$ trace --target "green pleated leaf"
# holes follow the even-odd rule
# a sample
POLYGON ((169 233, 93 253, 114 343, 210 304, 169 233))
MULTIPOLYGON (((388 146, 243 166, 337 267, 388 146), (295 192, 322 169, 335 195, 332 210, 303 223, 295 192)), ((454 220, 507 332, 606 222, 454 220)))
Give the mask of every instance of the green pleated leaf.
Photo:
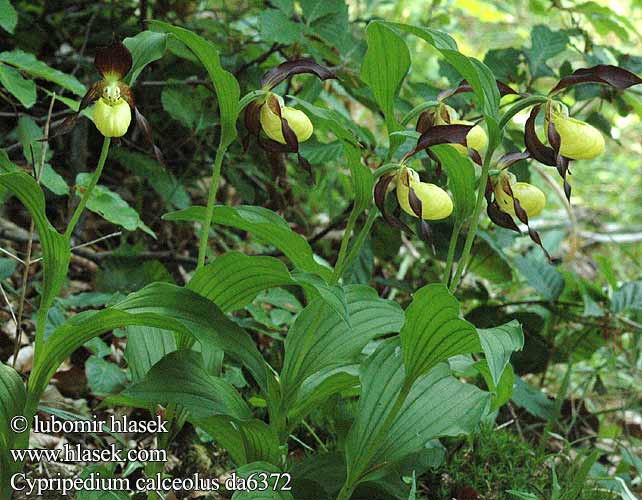
POLYGON ((470 384, 464 384, 452 376, 446 363, 439 364, 415 382, 388 432, 381 436, 380 432, 385 421, 392 411, 405 379, 403 358, 398 339, 392 339, 384 342, 368 359, 363 366, 361 377, 362 391, 356 418, 348 435, 346 445, 346 455, 348 470, 348 483, 354 485, 385 473, 385 468, 424 448, 427 442, 438 437, 469 433, 478 425, 488 404, 489 394, 470 384))
POLYGON ((497 383, 493 379, 487 360, 485 359, 477 362, 473 365, 482 375, 491 393, 491 401, 490 412, 493 412, 510 400, 513 394, 513 390, 515 383, 515 375, 512 367, 509 363, 502 373, 501 377, 497 383))
POLYGON ((404 40, 390 28, 381 22, 371 22, 366 29, 368 48, 363 60, 361 71, 361 78, 370 88, 378 105, 383 112, 389 134, 401 128, 394 115, 394 100, 410 67, 410 56, 408 48, 404 40))
POLYGON ((511 354, 522 349, 524 345, 524 337, 522 328, 518 321, 514 320, 498 327, 477 330, 481 346, 485 355, 493 382, 497 385, 503 373, 509 362, 511 354))
POLYGON ((171 331, 147 326, 131 326, 126 328, 127 334, 127 342, 124 355, 130 369, 132 382, 138 382, 148 373, 152 366, 169 353, 176 351, 177 347, 175 337, 171 331))
POLYGON ((565 282, 563 275, 557 269, 547 262, 537 259, 530 255, 525 256, 516 256, 514 260, 520 273, 527 279, 529 285, 531 286, 547 300, 557 300, 564 288, 565 282))
POLYGON ((481 351, 480 341, 474 326, 459 317, 459 304, 456 298, 448 291, 447 287, 441 284, 430 284, 418 290, 413 296, 413 300, 405 313, 405 322, 400 334, 407 376, 412 381, 428 371, 439 363, 455 355, 481 351))
POLYGON ((455 217, 460 224, 468 219, 473 212, 476 198, 475 195, 475 169, 470 159, 456 151, 452 146, 444 145, 439 145, 431 148, 431 151, 437 156, 448 176, 448 186, 453 196, 455 217))
POLYGON ((24 383, 18 373, 12 368, 0 362, 0 448, 2 455, 10 448, 14 440, 15 433, 10 429, 10 422, 13 417, 21 414, 25 404, 26 396, 24 383))
POLYGON ((75 77, 64 73, 51 67, 40 61, 32 54, 17 49, 12 51, 8 51, 0 53, 0 61, 11 65, 27 73, 37 79, 41 79, 49 81, 66 89, 79 96, 83 96, 86 90, 84 85, 78 81, 75 77))
POLYGON ((369 341, 379 336, 398 331, 403 321, 403 314, 397 303, 379 298, 374 289, 361 285, 352 285, 345 288, 346 297, 350 319, 350 326, 325 302, 320 299, 313 300, 299 315, 290 329, 285 344, 285 357, 280 377, 282 389, 285 400, 293 399, 300 385, 309 377, 322 370, 356 362, 355 358, 369 341))
POLYGON ((630 282, 625 284, 613 293, 611 300, 611 310, 614 312, 621 312, 629 309, 636 310, 642 310, 642 280, 630 282))
POLYGON ((69 243, 64 236, 57 232, 46 217, 44 195, 38 183, 29 175, 22 171, 0 174, 0 185, 13 193, 18 198, 31 214, 39 236, 43 257, 43 279, 41 299, 39 306, 38 321, 45 321, 46 313, 59 293, 65 282, 70 258, 70 250, 69 243))
POLYGON ((226 148, 233 142, 237 135, 236 122, 240 109, 239 103, 240 95, 240 90, 238 82, 235 77, 221 66, 219 54, 214 45, 198 35, 186 29, 178 27, 159 21, 151 21, 152 28, 171 33, 182 42, 196 55, 207 71, 216 91, 219 108, 221 127, 220 147, 226 148))
POLYGON ((18 20, 17 12, 9 0, 0 0, 0 26, 9 33, 13 34, 18 20))
POLYGON ((142 380, 132 385, 122 393, 126 397, 132 397, 149 403, 166 405, 173 404, 178 405, 186 409, 194 419, 201 419, 216 415, 226 415, 239 420, 251 418, 251 412, 247 405, 230 383, 218 377, 211 376, 204 368, 202 356, 197 352, 190 350, 180 350, 167 355, 154 365, 142 380))
MULTIPOLYGON (((313 252, 305 238, 291 230, 286 221, 278 215, 272 211, 261 207, 243 205, 234 207, 222 206, 214 207, 213 223, 233 227, 249 232, 282 251, 299 270, 319 275, 326 280, 330 279, 332 274, 330 269, 316 262, 313 252)), ((193 206, 186 209, 165 214, 162 219, 172 221, 192 221, 203 222, 205 215, 205 207, 193 206)))
POLYGON ((122 43, 130 50, 132 57, 132 67, 125 80, 129 85, 133 85, 144 68, 149 64, 163 57, 167 43, 167 34, 149 31, 143 31, 132 37, 125 38, 122 43))
POLYGON ((0 64, 0 84, 19 100, 19 101, 25 108, 29 108, 35 104, 37 98, 35 82, 24 78, 19 71, 8 65, 4 64, 0 64))

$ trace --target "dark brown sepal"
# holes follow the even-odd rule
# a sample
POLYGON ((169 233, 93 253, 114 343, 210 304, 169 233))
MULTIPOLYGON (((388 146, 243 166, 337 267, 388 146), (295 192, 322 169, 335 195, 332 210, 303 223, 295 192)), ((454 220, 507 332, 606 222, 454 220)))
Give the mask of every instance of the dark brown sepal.
POLYGON ((422 134, 432 127, 434 126, 435 119, 435 115, 433 110, 429 110, 421 113, 417 121, 416 127, 416 131, 422 134))
POLYGON ((532 157, 541 163, 550 166, 557 166, 556 153, 554 149, 543 144, 537 135, 535 128, 535 122, 538 115, 541 110, 541 104, 533 108, 525 124, 524 137, 525 146, 532 157))
POLYGON ((146 142, 153 150, 154 156, 159 163, 164 164, 163 156, 161 150, 155 144, 153 138, 152 130, 151 126, 147 120, 138 109, 139 108, 134 108, 134 113, 137 126, 142 132, 144 138, 146 142))
POLYGON ((118 40, 114 40, 109 46, 100 48, 96 52, 94 62, 95 66, 103 78, 107 79, 122 80, 130 70, 132 66, 132 57, 130 52, 124 44, 118 40))
POLYGON ((430 128, 421 134, 414 149, 405 155, 402 163, 411 157, 423 150, 439 144, 459 144, 466 147, 466 137, 468 133, 475 125, 459 125, 438 125, 430 128))
POLYGON ((385 200, 388 190, 390 183, 394 180, 395 176, 394 174, 389 174, 381 177, 377 182, 374 187, 374 198, 375 204, 383 215, 385 211, 385 200))
POLYGON ((480 153, 476 150, 472 148, 467 148, 468 155, 476 164, 481 166, 483 163, 480 153))
POLYGON ((266 90, 270 90, 283 81, 293 75, 307 73, 316 75, 321 80, 336 78, 336 74, 329 69, 315 62, 313 59, 307 58, 291 61, 287 61, 272 69, 266 73, 261 82, 261 86, 266 90))
POLYGON ((619 90, 623 90, 629 87, 642 83, 642 78, 622 68, 611 65, 599 65, 589 68, 582 68, 577 70, 570 75, 561 79, 558 83, 548 94, 551 95, 561 91, 572 86, 583 83, 596 83, 609 85, 619 90))
POLYGON ((49 138, 55 137, 69 133, 76 125, 80 112, 86 108, 101 97, 105 84, 105 82, 101 80, 93 84, 86 93, 81 100, 78 111, 65 118, 61 124, 51 131, 49 138))
POLYGON ((514 164, 520 161, 530 158, 530 154, 527 150, 523 152, 513 152, 507 153, 500 157, 497 163, 500 169, 506 169, 510 167, 514 164))
POLYGON ((561 142, 561 137, 557 131, 553 121, 549 118, 548 123, 547 134, 549 142, 555 152, 556 167, 559 174, 562 177, 564 185, 564 191, 567 199, 570 204, 571 190, 571 186, 566 177, 570 160, 560 154, 561 142))
POLYGON ((121 94, 121 98, 123 98, 129 105, 132 110, 136 108, 135 98, 132 90, 129 86, 122 82, 121 81, 118 85, 121 94))
POLYGON ((487 214, 492 222, 499 226, 516 232, 521 234, 521 231, 509 214, 501 210, 497 202, 494 198, 494 191, 491 179, 488 179, 487 182, 484 195, 487 202, 487 214))
POLYGON ((529 219, 527 213, 521 205, 518 199, 514 197, 510 185, 504 186, 504 191, 512 198, 514 210, 516 215, 521 222, 527 226, 529 236, 533 242, 537 244, 542 250, 549 261, 551 261, 551 257, 543 245, 540 237, 538 233, 534 229, 530 227, 529 223, 529 219))
POLYGON ((421 239, 426 242, 430 244, 433 254, 436 254, 436 250, 434 244, 433 233, 431 227, 428 222, 422 219, 419 223, 419 234, 421 239))
POLYGON ((245 108, 244 117, 244 122, 245 126, 250 133, 256 136, 260 133, 261 128, 260 121, 260 117, 261 107, 264 103, 258 103, 257 101, 253 101, 245 108))

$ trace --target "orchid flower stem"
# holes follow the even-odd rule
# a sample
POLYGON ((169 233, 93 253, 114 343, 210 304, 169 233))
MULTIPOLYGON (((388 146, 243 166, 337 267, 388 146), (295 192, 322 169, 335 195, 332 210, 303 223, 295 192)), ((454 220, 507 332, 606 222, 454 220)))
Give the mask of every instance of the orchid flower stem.
POLYGON ((489 149, 486 153, 483 163, 481 173, 477 195, 476 204, 472 215, 471 222, 466 238, 462 254, 458 262, 456 271, 449 288, 451 293, 455 291, 463 273, 468 264, 472 247, 478 226, 480 213, 483 206, 486 186, 488 179, 491 160, 494 149, 489 149))
POLYGON ((65 237, 69 240, 78 221, 83 212, 100 177, 107 157, 111 140, 109 137, 105 137, 97 166, 93 174, 89 184, 86 188, 79 203, 72 216, 65 232, 65 237))
POLYGON ((209 231, 211 227, 213 217, 214 207, 216 199, 216 195, 220 178, 222 163, 226 148, 219 147, 216 153, 207 204, 205 217, 201 232, 198 257, 197 270, 204 266, 207 249, 209 231))
POLYGON ((461 229, 461 223, 458 221, 454 224, 449 245, 446 264, 442 280, 443 284, 447 285, 451 277, 452 270, 454 259, 459 233, 461 229))

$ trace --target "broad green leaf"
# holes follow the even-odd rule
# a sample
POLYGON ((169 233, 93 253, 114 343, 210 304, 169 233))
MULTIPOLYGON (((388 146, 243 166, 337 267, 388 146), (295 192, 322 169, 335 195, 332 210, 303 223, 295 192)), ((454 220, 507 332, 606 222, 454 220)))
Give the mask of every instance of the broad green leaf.
POLYGON ((85 95, 85 86, 77 80, 74 76, 66 74, 47 65, 39 60, 32 54, 17 49, 12 51, 7 51, 0 53, 0 61, 11 65, 29 74, 36 79, 41 79, 49 81, 66 89, 79 96, 85 95))
POLYGON ((10 422, 13 417, 21 414, 25 404, 26 398, 25 386, 19 374, 12 368, 0 362, 0 450, 0 454, 4 454, 12 446, 15 434, 10 427, 10 422))
POLYGON ((6 31, 13 34, 18 20, 17 12, 9 0, 0 0, 0 26, 6 31))
POLYGON ((344 0, 329 0, 321 2, 314 0, 301 0, 300 3, 306 23, 309 25, 317 20, 329 15, 333 14, 339 11, 345 4, 344 0))
POLYGON ((127 336, 127 342, 124 355, 127 360, 133 382, 139 382, 151 368, 155 364, 166 355, 177 350, 175 337, 171 331, 145 326, 131 326, 126 328, 127 336))
POLYGON ((447 287, 441 284, 431 284, 423 287, 414 294, 412 302, 405 311, 405 322, 400 332, 400 336, 406 373, 409 381, 413 381, 430 370, 439 363, 455 355, 481 351, 480 341, 474 326, 459 317, 459 304, 456 298, 448 291, 447 287))
MULTIPOLYGON (((141 219, 137 211, 133 208, 117 193, 102 185, 96 185, 87 203, 87 208, 105 219, 130 231, 134 231, 140 229, 156 239, 155 234, 141 219)), ((83 195, 81 189, 85 190, 90 181, 92 174, 88 173, 79 173, 76 178, 76 191, 79 196, 83 195)))
POLYGON ((213 44, 189 30, 158 21, 152 21, 150 26, 172 34, 183 43, 196 55, 207 71, 213 83, 218 99, 221 129, 220 147, 226 148, 233 142, 237 135, 236 122, 240 109, 239 105, 240 93, 239 84, 235 77, 221 66, 218 52, 213 44))
POLYGON ((514 260, 520 273, 527 279, 529 285, 533 287, 540 295, 547 300, 556 300, 563 291, 565 283, 563 275, 554 267, 547 262, 537 259, 530 255, 525 256, 516 256, 514 260))
POLYGON ((444 145, 439 145, 430 149, 439 159, 448 176, 448 186, 453 196, 455 217, 460 224, 468 219, 473 212, 476 198, 475 193, 475 169, 470 159, 456 151, 452 146, 444 145))
POLYGON ((489 402, 489 395, 470 384, 464 384, 452 376, 446 363, 441 363, 415 381, 389 430, 381 435, 384 423, 390 415, 406 378, 398 339, 392 339, 383 342, 364 364, 361 375, 362 391, 356 418, 348 435, 346 445, 346 454, 348 475, 347 482, 354 485, 383 473, 385 468, 424 448, 427 442, 438 437, 470 433, 478 424, 489 402))
POLYGON ((46 312, 51 306, 65 282, 71 253, 69 243, 64 236, 57 232, 47 218, 45 210, 45 199, 41 188, 33 178, 23 171, 0 174, 0 185, 13 193, 18 198, 31 214, 38 233, 43 255, 43 274, 42 291, 38 314, 38 321, 44 323, 46 319, 46 312))
POLYGON ((555 402, 542 393, 539 389, 526 382, 520 377, 515 377, 514 391, 512 397, 512 401, 518 406, 526 410, 533 415, 544 420, 548 420, 554 417, 555 413, 555 402))
POLYGON ((625 284, 613 293, 611 300, 611 310, 616 313, 628 310, 628 309, 635 310, 642 310, 642 280, 634 281, 625 284))
POLYGON ((228 451, 234 462, 239 466, 256 461, 263 461, 277 465, 281 460, 278 440, 273 427, 258 419, 235 421, 226 416, 214 416, 199 420, 191 420, 194 424, 200 427, 213 437, 218 446, 228 451))
POLYGON ((482 375, 491 393, 491 405, 489 410, 491 413, 498 409, 511 399, 515 382, 515 375, 512 366, 509 364, 503 372, 498 383, 494 381, 486 359, 478 361, 474 364, 474 368, 478 370, 482 375))
POLYGON ((87 381, 93 393, 99 395, 104 395, 117 393, 124 388, 127 381, 127 378, 122 370, 115 364, 99 357, 95 356, 90 356, 85 363, 85 372, 87 377, 87 381))
POLYGON ((230 384, 221 378, 212 376, 204 369, 202 357, 199 353, 183 349, 167 355, 151 368, 142 380, 132 385, 122 393, 126 397, 131 397, 151 403, 168 404, 176 404, 188 410, 193 419, 202 419, 216 415, 227 415, 236 419, 242 420, 251 418, 251 413, 247 405, 230 384))
POLYGON ((503 325, 487 329, 478 329, 479 340, 487 361, 493 382, 497 385, 505 369, 509 362, 511 354, 522 349, 524 345, 524 335, 521 326, 518 321, 514 320, 503 325))
POLYGON ((547 64, 548 60, 564 51, 569 41, 568 35, 562 31, 552 31, 547 25, 537 25, 532 28, 531 35, 531 48, 525 50, 525 54, 528 61, 531 77, 535 78, 543 76, 554 76, 554 73, 547 64))
POLYGON ((128 48, 132 55, 132 68, 126 78, 126 82, 130 85, 133 85, 144 68, 149 64, 163 57, 167 43, 167 34, 149 31, 143 31, 132 37, 125 38, 122 43, 128 48))
POLYGON ((303 25, 293 21, 281 11, 277 9, 265 9, 258 15, 259 31, 262 41, 288 45, 293 44, 301 40, 302 35, 303 25))
POLYGON ((352 285, 345 288, 350 320, 350 326, 324 302, 319 299, 312 301, 299 315, 289 331, 285 344, 285 355, 280 378, 284 397, 286 401, 294 397, 298 389, 307 378, 322 370, 352 363, 368 342, 379 336, 398 331, 403 321, 403 313, 396 303, 379 298, 374 289, 361 285, 352 285))
MULTIPOLYGON (((299 270, 319 275, 327 281, 331 278, 331 270, 315 261, 312 250, 306 240, 300 235, 291 230, 286 221, 278 215, 270 210, 260 207, 243 205, 234 207, 222 206, 216 206, 214 210, 213 223, 233 227, 249 232, 282 251, 299 270)), ((165 214, 162 219, 173 221, 195 221, 202 222, 205 215, 205 207, 193 206, 183 210, 165 214)))
POLYGON ((378 22, 371 22, 366 29, 368 47, 361 69, 361 78, 370 88, 379 107, 384 115, 389 134, 401 128, 394 115, 394 100, 410 67, 410 57, 408 48, 404 40, 385 24, 378 22))
POLYGON ((24 78, 17 70, 10 66, 0 63, 0 84, 9 91, 12 95, 16 97, 25 108, 29 108, 35 104, 37 98, 35 82, 24 78))

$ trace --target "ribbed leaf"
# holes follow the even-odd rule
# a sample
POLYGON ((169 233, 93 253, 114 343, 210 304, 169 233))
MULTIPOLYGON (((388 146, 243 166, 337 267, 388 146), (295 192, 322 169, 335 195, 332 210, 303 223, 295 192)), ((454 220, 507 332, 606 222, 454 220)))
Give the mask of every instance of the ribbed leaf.
POLYGON ((515 351, 521 350, 524 345, 524 337, 522 328, 518 321, 514 320, 498 327, 477 330, 482 348, 483 349, 493 382, 497 385, 505 369, 509 362, 511 354, 515 351))
POLYGON ((305 379, 322 370, 351 363, 369 341, 381 335, 398 331, 403 321, 403 313, 396 303, 378 298, 375 289, 360 285, 353 285, 345 288, 351 326, 344 322, 326 303, 319 299, 312 301, 299 315, 288 333, 285 345, 285 356, 280 378, 285 401, 291 399, 305 379))
POLYGON ((14 433, 10 427, 10 422, 13 417, 21 414, 25 404, 26 396, 24 384, 18 373, 12 368, 0 362, 0 449, 3 453, 10 449, 14 438, 14 433))
POLYGON ((233 142, 237 135, 236 122, 240 109, 239 105, 240 93, 239 84, 235 77, 221 66, 218 52, 213 44, 189 30, 158 21, 152 21, 150 26, 172 34, 183 43, 196 55, 207 71, 213 83, 217 96, 221 126, 220 147, 225 148, 233 142))
POLYGON ((521 274, 525 277, 530 285, 547 300, 556 300, 563 291, 565 283, 563 275, 554 267, 546 262, 536 259, 529 255, 523 257, 519 256, 515 257, 515 262, 521 274))
POLYGON ((430 284, 417 291, 413 296, 413 300, 405 313, 406 319, 400 335, 406 373, 410 380, 414 380, 438 364, 452 356, 473 352, 481 350, 479 338, 473 325, 459 317, 459 303, 443 284, 430 284))
POLYGON ((123 392, 124 397, 131 397, 151 403, 156 403, 164 405, 173 404, 178 405, 186 409, 194 419, 201 419, 216 415, 226 415, 236 419, 242 420, 251 418, 251 410, 228 381, 209 375, 204 367, 202 357, 199 353, 191 350, 184 349, 169 354, 156 363, 140 382, 134 384, 123 392))
POLYGON ((410 67, 410 57, 408 48, 404 40, 391 29, 381 22, 372 22, 366 28, 368 48, 364 58, 361 70, 361 78, 370 87, 376 101, 384 115, 389 134, 401 128, 394 115, 394 100, 410 67))
POLYGON ((130 86, 134 84, 136 80, 144 68, 149 64, 163 57, 166 48, 167 40, 167 34, 149 31, 143 31, 133 37, 125 38, 122 43, 130 50, 133 64, 131 70, 127 76, 126 81, 130 86))
POLYGON ((56 231, 47 218, 45 211, 45 199, 41 188, 33 178, 23 171, 0 174, 0 185, 14 193, 31 214, 38 232, 43 255, 43 277, 42 292, 38 315, 38 322, 44 322, 46 318, 46 313, 59 293, 66 280, 67 271, 71 254, 69 244, 65 237, 56 231))
POLYGON ((489 400, 489 395, 470 384, 462 383, 452 376, 446 363, 441 363, 414 383, 391 428, 383 437, 379 435, 385 421, 394 407, 405 378, 399 341, 395 338, 384 342, 366 361, 361 376, 362 389, 357 416, 347 438, 346 451, 349 484, 355 485, 368 478, 368 471, 374 471, 377 475, 383 473, 383 467, 392 465, 407 456, 422 449, 429 440, 442 436, 451 436, 469 432, 479 423, 489 400))
MULTIPOLYGON (((274 212, 261 207, 243 205, 235 207, 217 206, 214 210, 213 223, 233 227, 249 232, 282 251, 299 270, 316 274, 327 280, 331 277, 330 269, 316 262, 312 250, 306 240, 300 235, 291 230, 286 221, 274 212)), ((193 206, 184 210, 168 213, 163 216, 163 220, 178 221, 192 221, 203 222, 205 215, 205 207, 193 206)))
POLYGON ((127 334, 127 342, 124 354, 130 369, 132 381, 136 382, 140 381, 151 368, 155 364, 168 354, 175 351, 177 347, 174 335, 171 331, 147 326, 131 326, 126 328, 127 334))

